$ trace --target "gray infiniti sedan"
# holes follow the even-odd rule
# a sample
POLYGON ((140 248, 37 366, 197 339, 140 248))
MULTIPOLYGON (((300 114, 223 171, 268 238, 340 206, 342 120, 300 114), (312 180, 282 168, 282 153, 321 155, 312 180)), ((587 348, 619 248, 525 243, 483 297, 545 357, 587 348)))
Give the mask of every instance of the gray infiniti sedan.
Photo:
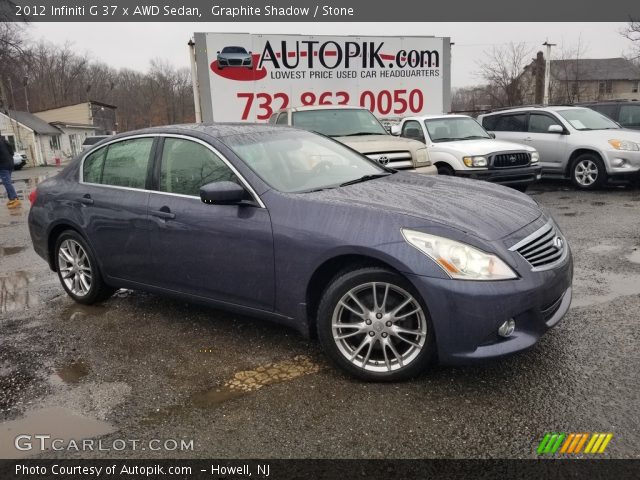
POLYGON ((33 195, 28 225, 35 250, 58 275, 65 292, 78 303, 90 304, 105 300, 119 288, 137 289, 199 302, 279 322, 318 339, 329 357, 339 366, 358 378, 377 381, 400 380, 420 373, 433 361, 455 365, 508 355, 530 347, 563 317, 570 305, 573 267, 569 245, 554 220, 528 196, 503 186, 456 178, 408 174, 389 170, 341 144, 312 132, 270 125, 216 124, 173 126, 147 129, 114 136, 79 156, 58 175, 41 183, 33 195))

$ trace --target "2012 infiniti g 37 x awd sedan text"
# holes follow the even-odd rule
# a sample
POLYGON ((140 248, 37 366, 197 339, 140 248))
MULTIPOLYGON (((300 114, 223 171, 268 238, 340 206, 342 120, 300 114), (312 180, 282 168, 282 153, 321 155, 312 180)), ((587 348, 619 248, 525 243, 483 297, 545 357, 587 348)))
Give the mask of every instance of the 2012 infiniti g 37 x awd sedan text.
POLYGON ((329 358, 352 374, 366 380, 397 380, 419 373, 434 359, 450 365, 506 355, 530 347, 567 312, 571 300, 572 260, 569 246, 551 217, 526 195, 498 185, 455 178, 442 178, 390 171, 327 137, 286 127, 224 124, 152 128, 110 137, 76 159, 58 175, 38 185, 28 222, 35 250, 57 271, 64 290, 76 301, 88 304, 104 300, 120 287, 173 295, 275 320, 318 337, 329 358))

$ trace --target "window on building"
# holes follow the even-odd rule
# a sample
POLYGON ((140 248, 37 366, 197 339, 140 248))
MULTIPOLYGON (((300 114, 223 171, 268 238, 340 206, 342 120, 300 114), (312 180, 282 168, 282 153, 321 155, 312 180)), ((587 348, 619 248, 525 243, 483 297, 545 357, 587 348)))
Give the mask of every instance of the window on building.
POLYGON ((638 81, 632 88, 632 93, 638 93, 640 90, 640 81, 638 81))
POLYGON ((59 150, 60 148, 60 135, 50 136, 50 146, 51 150, 59 150))
POLYGON ((605 81, 600 81, 599 84, 599 95, 611 94, 612 92, 612 88, 613 84, 612 80, 607 80, 605 81))

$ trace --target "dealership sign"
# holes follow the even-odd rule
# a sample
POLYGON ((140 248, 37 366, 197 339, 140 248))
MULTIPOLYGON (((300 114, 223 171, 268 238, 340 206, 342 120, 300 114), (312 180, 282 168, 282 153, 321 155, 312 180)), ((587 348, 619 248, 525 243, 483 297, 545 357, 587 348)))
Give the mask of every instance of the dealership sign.
POLYGON ((204 121, 265 121, 281 108, 309 105, 358 105, 369 109, 379 117, 439 113, 449 110, 450 74, 450 38, 422 37, 349 37, 196 33, 195 37, 199 92, 201 109, 204 121))

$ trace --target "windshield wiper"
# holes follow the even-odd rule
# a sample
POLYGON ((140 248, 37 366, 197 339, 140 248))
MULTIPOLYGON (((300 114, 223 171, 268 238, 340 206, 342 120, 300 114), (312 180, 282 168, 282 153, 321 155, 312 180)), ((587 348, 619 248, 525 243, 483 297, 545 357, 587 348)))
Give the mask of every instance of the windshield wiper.
POLYGON ((338 186, 342 187, 359 183, 365 182, 371 180, 388 176, 392 174, 390 171, 389 173, 365 175, 359 178, 345 182, 338 186))
POLYGON ((357 133, 352 133, 344 135, 334 135, 337 136, 347 137, 354 136, 375 135, 387 135, 387 133, 364 132, 355 132, 357 133))
POLYGON ((473 136, 468 136, 459 138, 458 140, 476 139, 480 139, 491 138, 489 137, 482 136, 476 135, 471 135, 473 136))

